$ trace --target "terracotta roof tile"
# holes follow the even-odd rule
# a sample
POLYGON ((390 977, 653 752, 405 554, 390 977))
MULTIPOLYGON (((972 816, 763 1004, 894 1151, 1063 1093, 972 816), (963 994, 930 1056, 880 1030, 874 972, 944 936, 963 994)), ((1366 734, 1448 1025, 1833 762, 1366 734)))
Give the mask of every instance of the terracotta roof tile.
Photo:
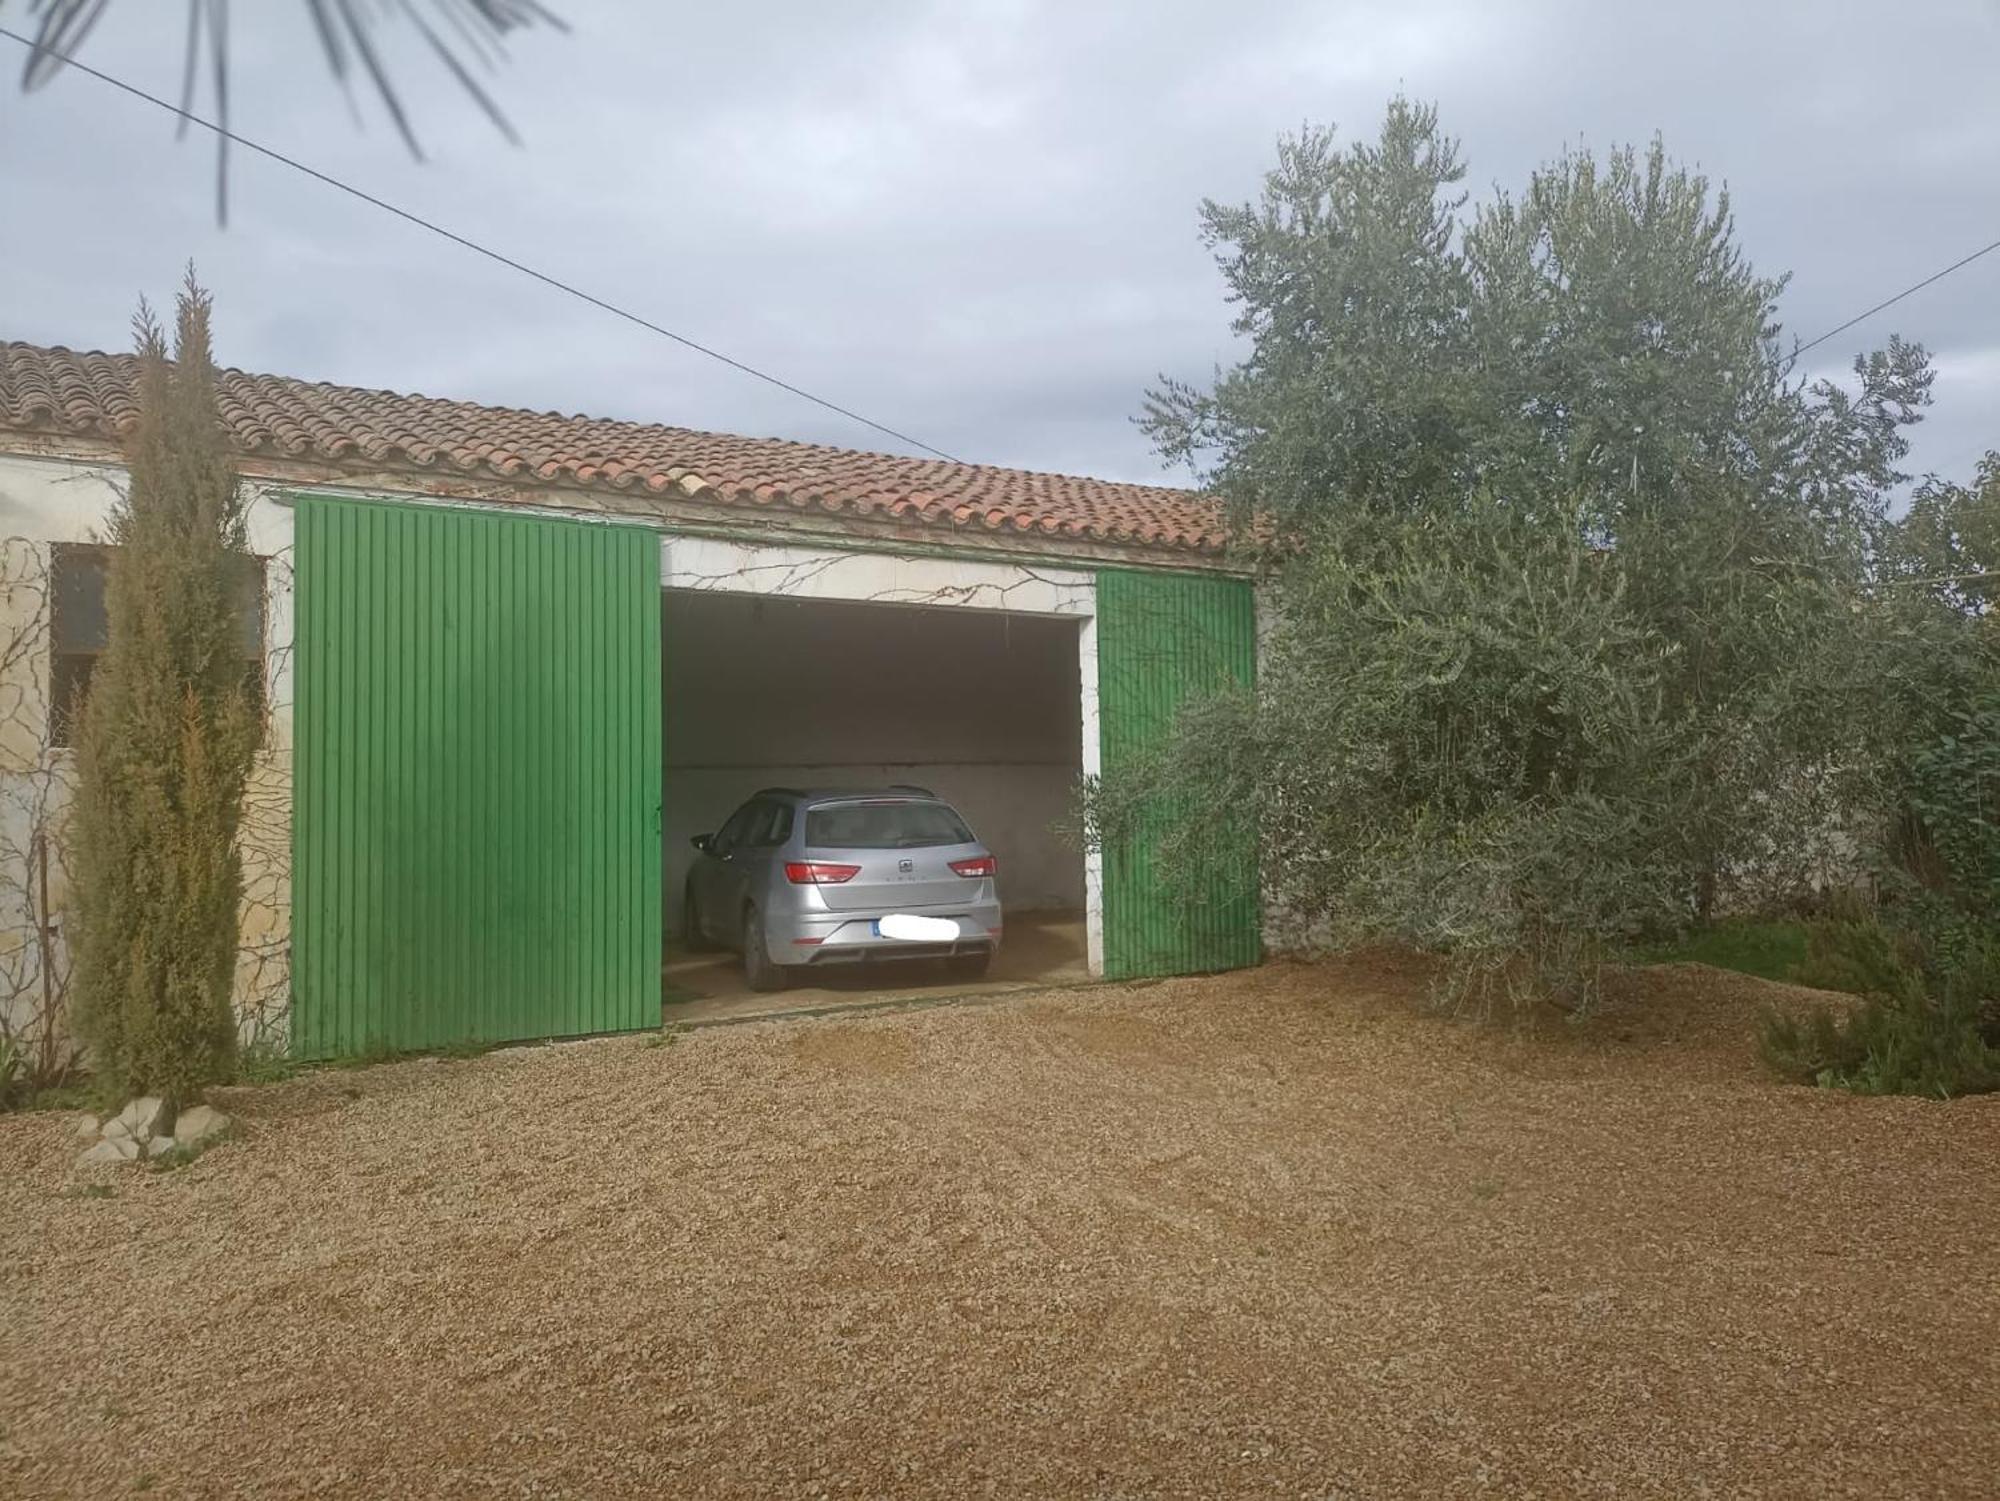
MULTIPOLYGON (((1214 554, 1224 545, 1223 517, 1212 499, 1191 491, 848 450, 811 444, 488 406, 224 370, 219 375, 221 411, 235 443, 244 453, 352 464, 362 459, 382 469, 514 481, 533 475, 555 487, 677 493, 725 507, 817 509, 836 514, 909 519, 943 528, 1083 539, 1214 554)), ((117 439, 135 417, 135 357, 0 342, 0 428, 117 439)))

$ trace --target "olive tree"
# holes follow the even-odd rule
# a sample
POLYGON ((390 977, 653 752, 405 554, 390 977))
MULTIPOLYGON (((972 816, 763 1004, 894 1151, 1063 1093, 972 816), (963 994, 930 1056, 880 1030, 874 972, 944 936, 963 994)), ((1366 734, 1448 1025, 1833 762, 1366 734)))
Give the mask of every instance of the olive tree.
MULTIPOLYGON (((1923 350, 1900 342, 1858 360, 1850 384, 1794 379, 1774 315, 1783 280, 1758 275, 1736 243, 1727 195, 1652 147, 1565 155, 1531 176, 1525 190, 1467 209, 1460 151, 1431 108, 1396 100, 1376 137, 1343 147, 1324 129, 1287 139, 1256 203, 1202 206, 1203 231, 1228 284, 1247 353, 1206 387, 1166 381, 1141 417, 1164 457, 1192 463, 1260 548, 1280 608, 1257 692, 1198 707, 1156 757, 1085 789, 1085 827, 1099 839, 1149 799, 1256 812, 1270 903, 1301 932, 1336 938, 1394 935, 1455 953, 1474 976, 1540 974, 1587 995, 1593 954, 1707 913, 1735 879, 1795 874, 1855 760, 1857 607, 1931 373, 1923 350)), ((1230 825, 1194 812, 1169 838, 1168 877, 1215 857, 1230 825)))

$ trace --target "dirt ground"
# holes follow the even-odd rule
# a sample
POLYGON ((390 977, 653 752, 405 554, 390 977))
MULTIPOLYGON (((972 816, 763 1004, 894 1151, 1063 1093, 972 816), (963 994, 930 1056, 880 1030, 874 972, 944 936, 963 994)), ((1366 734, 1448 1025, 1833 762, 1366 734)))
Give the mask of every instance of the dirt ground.
POLYGON ((993 1000, 923 1012, 716 1027, 655 1047, 633 1038, 315 1075, 224 1097, 247 1133, 177 1173, 77 1176, 67 1116, 0 1118, 0 1496, 1264 1495, 1991 1496, 2000 1467, 2000 1101, 1869 1100, 1771 1084, 1755 1064, 1749 1020, 1780 988, 1691 966, 1635 974, 1599 1022, 1517 1040, 1416 1012, 1412 975, 1385 961, 993 1000))

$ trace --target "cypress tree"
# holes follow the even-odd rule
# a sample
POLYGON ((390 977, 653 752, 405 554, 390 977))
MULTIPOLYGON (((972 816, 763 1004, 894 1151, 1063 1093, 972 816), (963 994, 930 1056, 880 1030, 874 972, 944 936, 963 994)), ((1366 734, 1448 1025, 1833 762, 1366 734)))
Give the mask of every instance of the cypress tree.
POLYGON ((106 586, 107 648, 94 670, 82 718, 71 829, 75 907, 74 987, 81 1031, 107 1094, 159 1094, 172 1115, 207 1084, 228 1077, 236 1037, 230 994, 238 937, 241 873, 236 840, 257 727, 246 678, 242 615, 250 570, 243 505, 218 407, 210 348, 210 300, 189 272, 179 298, 172 360, 160 325, 143 302, 135 324, 140 364, 138 416, 125 444, 130 482, 109 520, 110 559, 106 586))

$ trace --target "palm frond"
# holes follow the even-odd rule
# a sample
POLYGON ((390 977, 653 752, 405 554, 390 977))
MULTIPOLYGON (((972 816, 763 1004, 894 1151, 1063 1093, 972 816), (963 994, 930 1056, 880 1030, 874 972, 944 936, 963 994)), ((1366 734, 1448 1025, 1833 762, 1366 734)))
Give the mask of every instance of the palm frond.
MULTIPOLYGON (((537 0, 397 0, 382 6, 363 0, 302 0, 310 14, 326 67, 352 101, 351 80, 357 71, 365 77, 412 157, 425 160, 421 142, 375 39, 382 22, 397 16, 409 22, 469 98, 508 141, 519 145, 519 134, 473 70, 493 71, 505 58, 505 41, 511 33, 536 26, 568 33, 568 23, 537 0)), ((180 103, 184 114, 193 114, 205 56, 217 122, 224 130, 217 147, 217 216, 222 223, 227 219, 230 0, 188 0, 180 103)), ((111 8, 111 0, 28 0, 28 13, 38 20, 20 82, 24 92, 44 87, 89 38, 111 8)), ((184 136, 188 120, 183 118, 176 134, 184 136)))

